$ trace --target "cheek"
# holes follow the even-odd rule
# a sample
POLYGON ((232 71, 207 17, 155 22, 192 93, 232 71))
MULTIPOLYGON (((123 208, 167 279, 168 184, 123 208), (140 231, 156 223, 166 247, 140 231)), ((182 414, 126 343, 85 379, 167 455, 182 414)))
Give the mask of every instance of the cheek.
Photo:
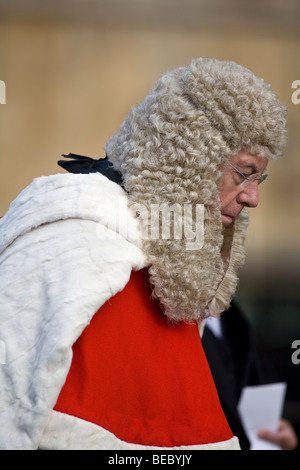
POLYGON ((231 204, 236 198, 240 191, 240 188, 233 185, 231 172, 230 174, 229 171, 225 173, 222 183, 219 188, 219 198, 220 206, 221 210, 231 204))
POLYGON ((231 203, 235 201, 237 196, 239 193, 239 191, 232 191, 227 190, 224 188, 220 188, 219 194, 219 198, 221 211, 226 207, 228 207, 231 203))

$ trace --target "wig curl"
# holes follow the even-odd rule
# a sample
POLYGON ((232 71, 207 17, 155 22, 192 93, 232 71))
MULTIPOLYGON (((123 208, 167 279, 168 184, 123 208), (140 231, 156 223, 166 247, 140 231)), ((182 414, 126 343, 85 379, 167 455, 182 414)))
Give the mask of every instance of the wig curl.
MULTIPOLYGON (((244 246, 248 221, 248 213, 244 208, 231 227, 223 230, 218 189, 222 181, 224 171, 231 157, 242 149, 274 160, 283 154, 286 140, 286 110, 268 84, 247 69, 233 62, 226 62, 205 58, 192 60, 190 65, 167 72, 161 77, 145 99, 130 111, 117 134, 110 138, 105 148, 108 157, 122 174, 125 188, 129 195, 130 204, 142 204, 150 211, 153 204, 204 205, 204 244, 197 250, 186 250, 186 237, 171 240, 145 238, 143 245, 149 261, 150 279, 153 285, 153 295, 160 299, 165 314, 173 321, 191 321, 210 315, 218 315, 228 307, 238 282, 238 268, 243 264, 245 255, 244 246)), ((141 217, 141 224, 148 227, 150 219, 141 217)))

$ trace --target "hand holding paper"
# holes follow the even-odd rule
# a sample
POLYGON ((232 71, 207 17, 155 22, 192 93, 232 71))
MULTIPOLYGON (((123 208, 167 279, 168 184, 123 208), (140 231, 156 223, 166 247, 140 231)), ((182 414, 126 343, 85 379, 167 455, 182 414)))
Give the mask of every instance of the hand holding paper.
POLYGON ((286 390, 286 383, 277 383, 265 385, 244 387, 239 404, 240 416, 246 432, 250 441, 250 450, 278 450, 280 447, 258 437, 258 432, 263 429, 274 431, 278 430, 279 422, 281 417, 286 390))

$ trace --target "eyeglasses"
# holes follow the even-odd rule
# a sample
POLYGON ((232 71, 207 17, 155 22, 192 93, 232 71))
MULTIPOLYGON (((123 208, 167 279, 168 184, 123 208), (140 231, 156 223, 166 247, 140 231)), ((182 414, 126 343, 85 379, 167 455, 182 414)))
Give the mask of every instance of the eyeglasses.
POLYGON ((265 181, 268 175, 266 174, 264 174, 257 176, 257 174, 255 173, 248 176, 244 174, 237 169, 230 163, 229 163, 232 168, 243 178, 243 180, 240 184, 241 187, 245 187, 254 182, 255 181, 257 181, 259 185, 260 184, 264 181, 265 181))

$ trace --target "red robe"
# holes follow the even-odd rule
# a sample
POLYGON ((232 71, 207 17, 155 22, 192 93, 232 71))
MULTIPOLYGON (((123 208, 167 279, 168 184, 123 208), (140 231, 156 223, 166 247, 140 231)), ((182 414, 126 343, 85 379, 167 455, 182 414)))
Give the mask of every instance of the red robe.
POLYGON ((202 346, 197 323, 191 324, 182 323, 171 324, 162 312, 158 301, 151 298, 151 289, 148 278, 148 272, 145 268, 139 271, 132 272, 130 280, 124 289, 107 301, 99 310, 73 346, 73 360, 64 386, 56 403, 55 410, 95 424, 107 430, 121 440, 133 444, 166 448, 217 443, 231 440, 233 436, 222 410, 216 390, 202 346))

